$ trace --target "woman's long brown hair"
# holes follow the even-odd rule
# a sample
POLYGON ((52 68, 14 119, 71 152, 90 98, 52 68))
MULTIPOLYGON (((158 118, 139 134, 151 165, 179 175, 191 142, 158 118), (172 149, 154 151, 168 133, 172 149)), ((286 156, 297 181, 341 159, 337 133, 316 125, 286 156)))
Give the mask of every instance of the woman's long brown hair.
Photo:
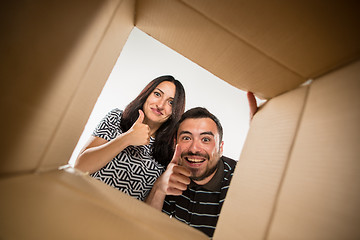
POLYGON ((153 156, 156 161, 165 166, 171 161, 174 150, 173 147, 173 139, 172 137, 175 130, 175 126, 181 116, 184 112, 185 108, 185 91, 183 85, 171 75, 164 75, 166 76, 161 76, 151 81, 129 105, 124 109, 121 121, 120 126, 123 132, 128 131, 137 119, 139 115, 138 111, 139 109, 143 110, 143 106, 148 97, 159 84, 164 81, 168 81, 174 83, 176 90, 172 106, 172 113, 168 120, 162 124, 155 134, 155 140, 153 148, 153 156))

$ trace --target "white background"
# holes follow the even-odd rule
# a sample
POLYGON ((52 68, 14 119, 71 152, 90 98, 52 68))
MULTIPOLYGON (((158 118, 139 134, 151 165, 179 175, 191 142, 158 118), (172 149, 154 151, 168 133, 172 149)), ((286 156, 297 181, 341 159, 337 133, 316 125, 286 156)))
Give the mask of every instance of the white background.
POLYGON ((107 112, 114 108, 124 109, 128 103, 130 103, 151 80, 162 75, 172 75, 183 84, 186 92, 186 105, 185 110, 194 107, 201 106, 206 108, 219 118, 224 130, 224 155, 235 160, 239 159, 240 153, 248 131, 249 125, 249 111, 246 93, 232 86, 154 39, 136 28, 134 28, 129 37, 108 80, 105 85, 101 93, 69 162, 72 166, 79 152, 84 145, 99 121, 105 116, 107 112))

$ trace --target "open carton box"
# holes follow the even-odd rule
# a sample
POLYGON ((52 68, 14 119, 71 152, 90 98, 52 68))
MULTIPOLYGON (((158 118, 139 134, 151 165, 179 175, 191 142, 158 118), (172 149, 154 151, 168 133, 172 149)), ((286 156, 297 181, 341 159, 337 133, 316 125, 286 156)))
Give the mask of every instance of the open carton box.
POLYGON ((153 239, 208 239, 205 235, 84 174, 68 168, 61 168, 68 161, 95 102, 112 69, 131 30, 135 26, 237 88, 254 92, 258 97, 269 100, 254 117, 215 232, 214 239, 356 239, 360 237, 360 133, 360 102, 358 98, 360 87, 360 26, 359 3, 355 1, 277 1, 139 0, 124 0, 102 1, 80 1, 50 2, 46 1, 5 3, 1 10, 3 33, 1 40, 1 124, 2 130, 0 180, 0 239, 90 239, 94 238, 153 239), (302 84, 312 78, 312 84, 302 84))

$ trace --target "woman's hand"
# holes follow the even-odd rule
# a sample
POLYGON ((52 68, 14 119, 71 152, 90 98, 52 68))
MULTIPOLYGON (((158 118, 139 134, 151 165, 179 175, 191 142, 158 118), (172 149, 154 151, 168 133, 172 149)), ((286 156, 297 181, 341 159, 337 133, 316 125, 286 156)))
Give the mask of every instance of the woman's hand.
POLYGON ((139 116, 138 118, 131 128, 126 132, 124 136, 126 136, 129 145, 137 146, 140 145, 145 145, 149 144, 150 140, 150 127, 146 124, 143 123, 144 118, 144 114, 142 110, 139 110, 139 116))

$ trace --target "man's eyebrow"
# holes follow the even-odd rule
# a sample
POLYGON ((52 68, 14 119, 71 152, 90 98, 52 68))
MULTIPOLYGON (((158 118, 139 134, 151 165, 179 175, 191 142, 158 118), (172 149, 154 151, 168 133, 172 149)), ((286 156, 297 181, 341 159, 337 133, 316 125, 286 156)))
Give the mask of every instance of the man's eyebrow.
POLYGON ((212 133, 214 132, 209 131, 208 132, 204 132, 199 135, 207 135, 216 136, 212 133))
MULTIPOLYGON (((203 132, 199 134, 202 135, 207 135, 216 136, 212 133, 214 132, 208 131, 207 132, 203 132)), ((190 134, 191 135, 193 134, 189 131, 184 130, 184 131, 179 132, 179 135, 186 134, 190 134)))
POLYGON ((180 134, 178 135, 187 134, 193 134, 189 131, 182 131, 178 133, 180 134))

